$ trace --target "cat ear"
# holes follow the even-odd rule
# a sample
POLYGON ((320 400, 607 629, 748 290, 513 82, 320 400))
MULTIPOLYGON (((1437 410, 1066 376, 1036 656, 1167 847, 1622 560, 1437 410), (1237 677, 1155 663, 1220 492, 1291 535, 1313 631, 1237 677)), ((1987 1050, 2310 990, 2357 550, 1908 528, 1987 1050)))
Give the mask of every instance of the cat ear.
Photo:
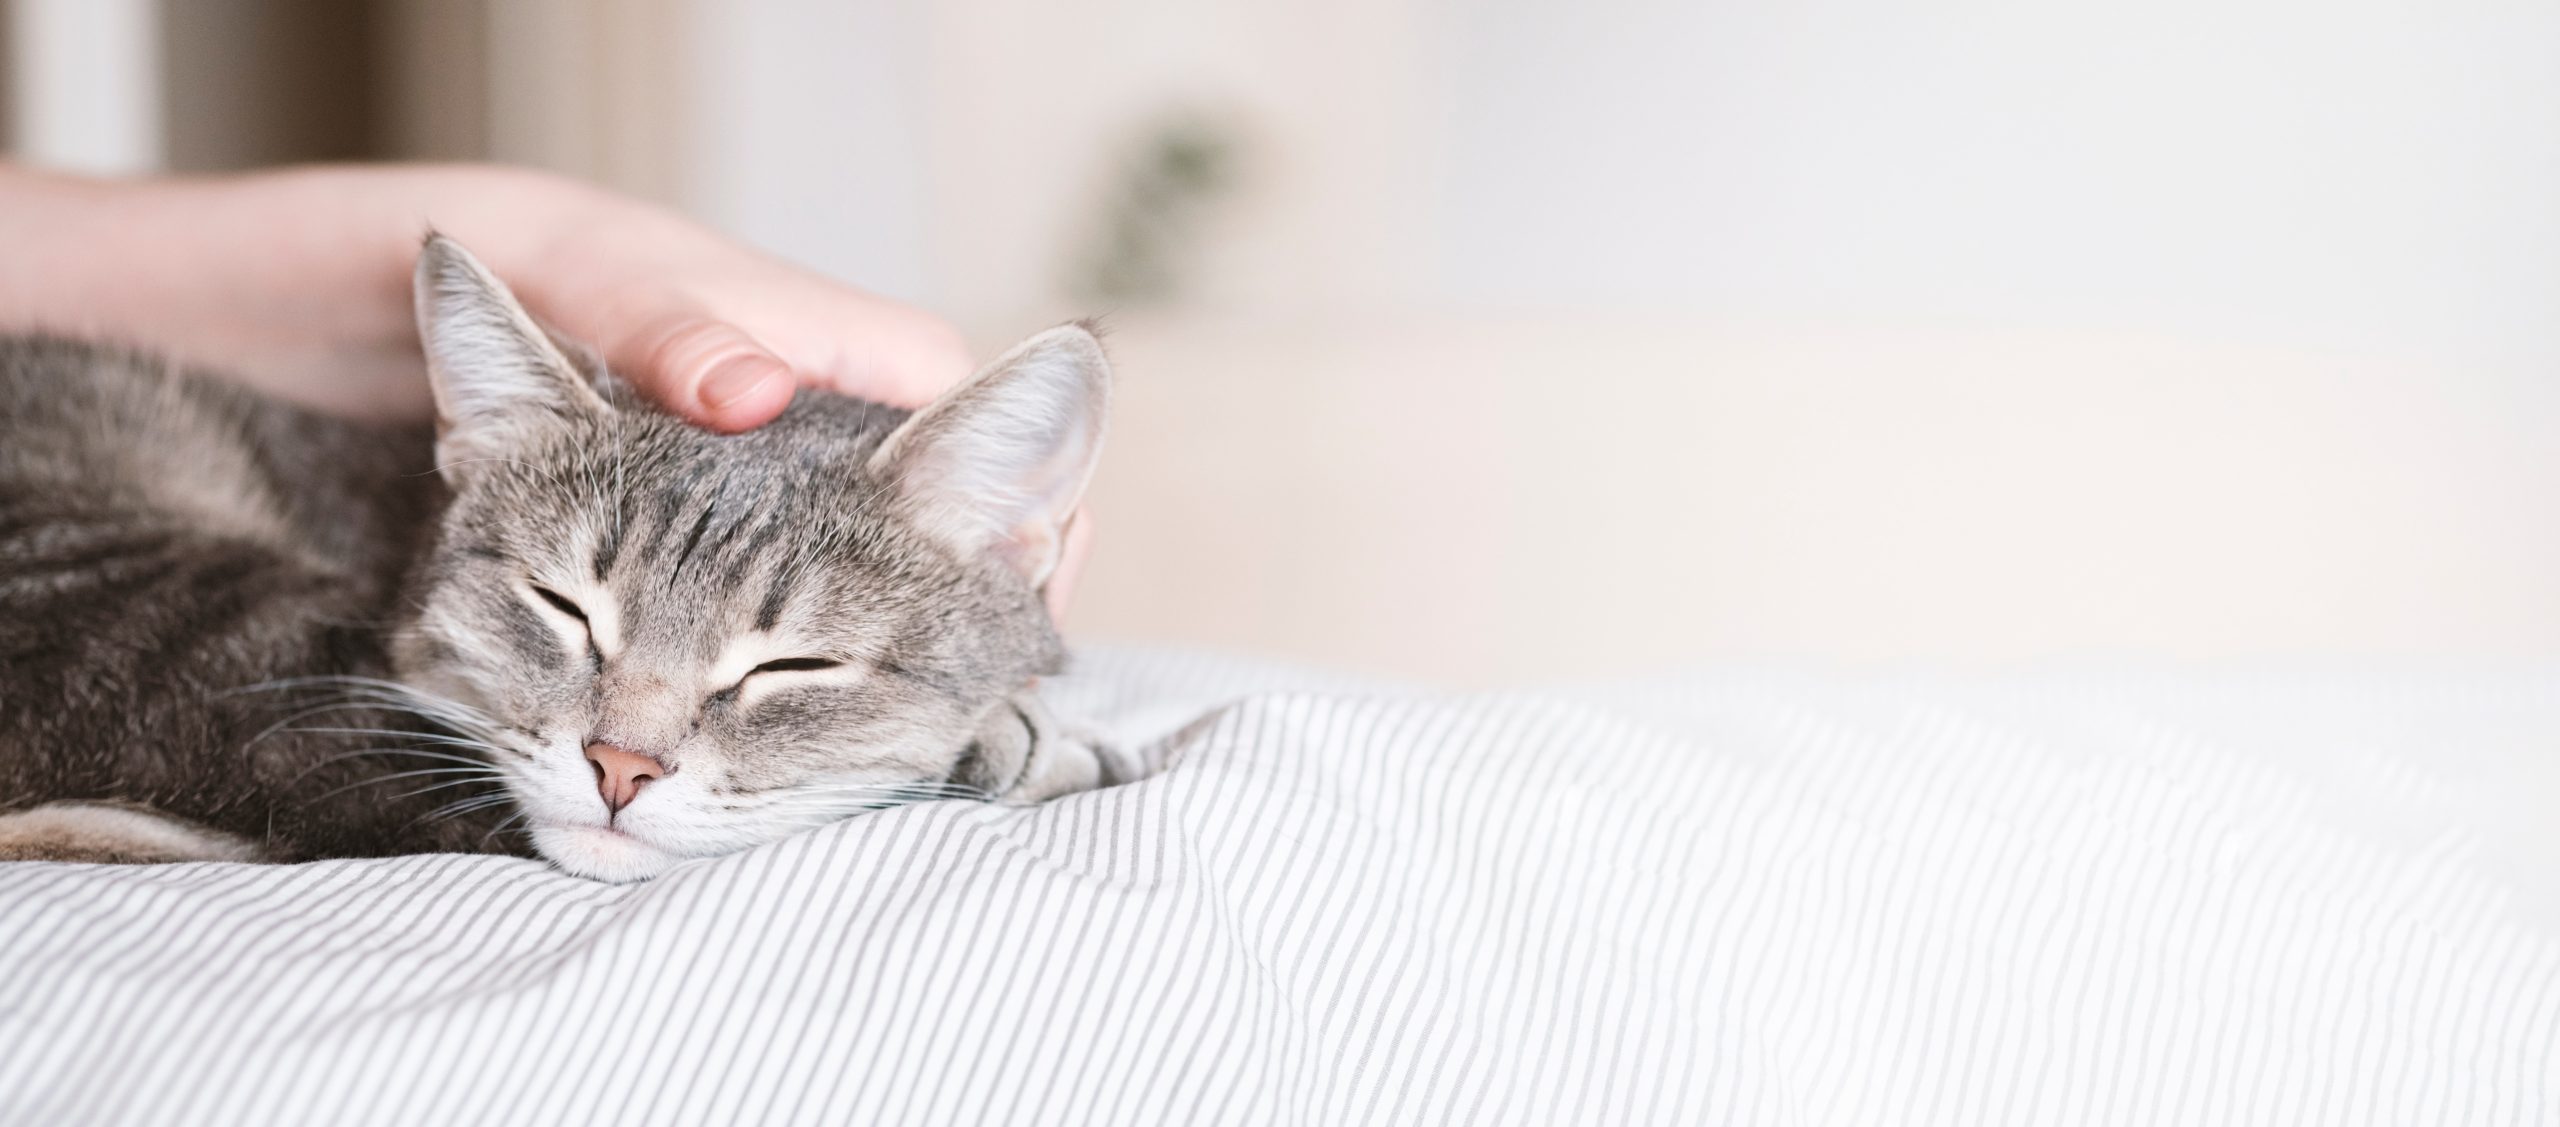
POLYGON ((908 420, 871 456, 869 469, 896 489, 913 520, 964 555, 993 552, 1037 588, 1058 565, 1067 529, 1099 456, 1108 404, 1109 365, 1098 338, 1082 325, 1065 325, 1030 338, 908 420))
POLYGON ((576 417, 609 414, 611 409, 501 281, 454 240, 432 233, 421 250, 414 275, 414 302, 438 418, 437 460, 447 473, 466 472, 471 463, 515 458, 538 431, 576 417))

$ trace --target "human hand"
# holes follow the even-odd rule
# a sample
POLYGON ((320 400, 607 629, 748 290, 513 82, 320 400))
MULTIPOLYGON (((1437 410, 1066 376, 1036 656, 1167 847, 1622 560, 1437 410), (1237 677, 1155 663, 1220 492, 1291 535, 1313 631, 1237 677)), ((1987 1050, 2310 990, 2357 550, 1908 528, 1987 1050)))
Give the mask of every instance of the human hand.
POLYGON ((798 386, 811 386, 897 406, 920 407, 970 375, 973 363, 963 336, 946 322, 911 306, 873 295, 756 251, 671 213, 547 177, 508 187, 534 197, 523 204, 529 212, 558 217, 539 226, 507 225, 519 234, 484 255, 538 317, 599 351, 609 366, 665 408, 713 430, 738 431, 761 425, 784 411, 798 386))

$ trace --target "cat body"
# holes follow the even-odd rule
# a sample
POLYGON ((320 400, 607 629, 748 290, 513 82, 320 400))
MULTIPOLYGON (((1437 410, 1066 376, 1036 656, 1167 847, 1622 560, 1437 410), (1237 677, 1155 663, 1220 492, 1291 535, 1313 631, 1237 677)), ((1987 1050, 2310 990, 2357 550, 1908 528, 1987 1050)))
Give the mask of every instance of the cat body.
POLYGON ((388 638, 408 570, 424 549, 446 500, 428 427, 374 427, 311 412, 128 352, 50 338, 0 340, 0 805, 25 807, 36 801, 126 802, 260 845, 279 859, 474 848, 493 819, 423 820, 455 791, 394 797, 416 787, 359 785, 397 763, 414 770, 440 765, 426 756, 332 757, 406 739, 353 734, 418 728, 417 721, 365 708, 339 709, 281 725, 318 696, 264 685, 321 674, 389 680, 388 638))
POLYGON ((449 850, 530 850, 584 875, 629 880, 879 806, 954 794, 1030 801, 1112 780, 1107 757, 1059 729, 1026 688, 1065 656, 1038 596, 1098 448, 1105 372, 1091 334, 1073 327, 1045 333, 920 413, 807 391, 772 425, 718 436, 659 412, 576 348, 551 338, 460 247, 432 238, 420 260, 419 309, 440 411, 437 427, 378 426, 325 416, 133 353, 45 337, 0 340, 0 858, 283 860, 449 850))

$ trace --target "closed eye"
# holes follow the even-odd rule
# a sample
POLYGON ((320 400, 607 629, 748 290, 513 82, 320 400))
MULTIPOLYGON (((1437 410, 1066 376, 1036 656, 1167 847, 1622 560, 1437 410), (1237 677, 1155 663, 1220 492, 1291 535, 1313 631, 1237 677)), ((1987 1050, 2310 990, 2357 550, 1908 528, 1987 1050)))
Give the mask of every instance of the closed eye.
POLYGON ((756 681, 760 675, 828 671, 844 667, 845 663, 833 659, 810 657, 796 657, 772 660, 750 668, 736 682, 714 694, 711 703, 736 702, 751 682, 756 681))
POLYGON ((588 623, 588 617, 578 605, 564 596, 548 588, 538 585, 530 585, 535 594, 556 610, 573 618, 584 624, 588 623))
POLYGON ((553 609, 577 622, 585 636, 587 650, 591 665, 599 671, 603 667, 604 657, 593 625, 588 616, 578 604, 557 592, 539 584, 527 583, 528 588, 553 609))

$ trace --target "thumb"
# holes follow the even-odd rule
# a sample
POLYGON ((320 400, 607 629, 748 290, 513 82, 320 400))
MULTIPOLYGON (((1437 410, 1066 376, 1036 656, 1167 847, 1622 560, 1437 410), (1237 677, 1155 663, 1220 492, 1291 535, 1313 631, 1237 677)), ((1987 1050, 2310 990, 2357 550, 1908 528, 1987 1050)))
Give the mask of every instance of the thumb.
POLYGON ((613 368, 664 409, 710 429, 727 432, 750 429, 770 421, 790 404, 797 382, 789 366, 746 333, 726 323, 697 315, 667 319, 628 339, 624 348, 607 350, 613 368))

